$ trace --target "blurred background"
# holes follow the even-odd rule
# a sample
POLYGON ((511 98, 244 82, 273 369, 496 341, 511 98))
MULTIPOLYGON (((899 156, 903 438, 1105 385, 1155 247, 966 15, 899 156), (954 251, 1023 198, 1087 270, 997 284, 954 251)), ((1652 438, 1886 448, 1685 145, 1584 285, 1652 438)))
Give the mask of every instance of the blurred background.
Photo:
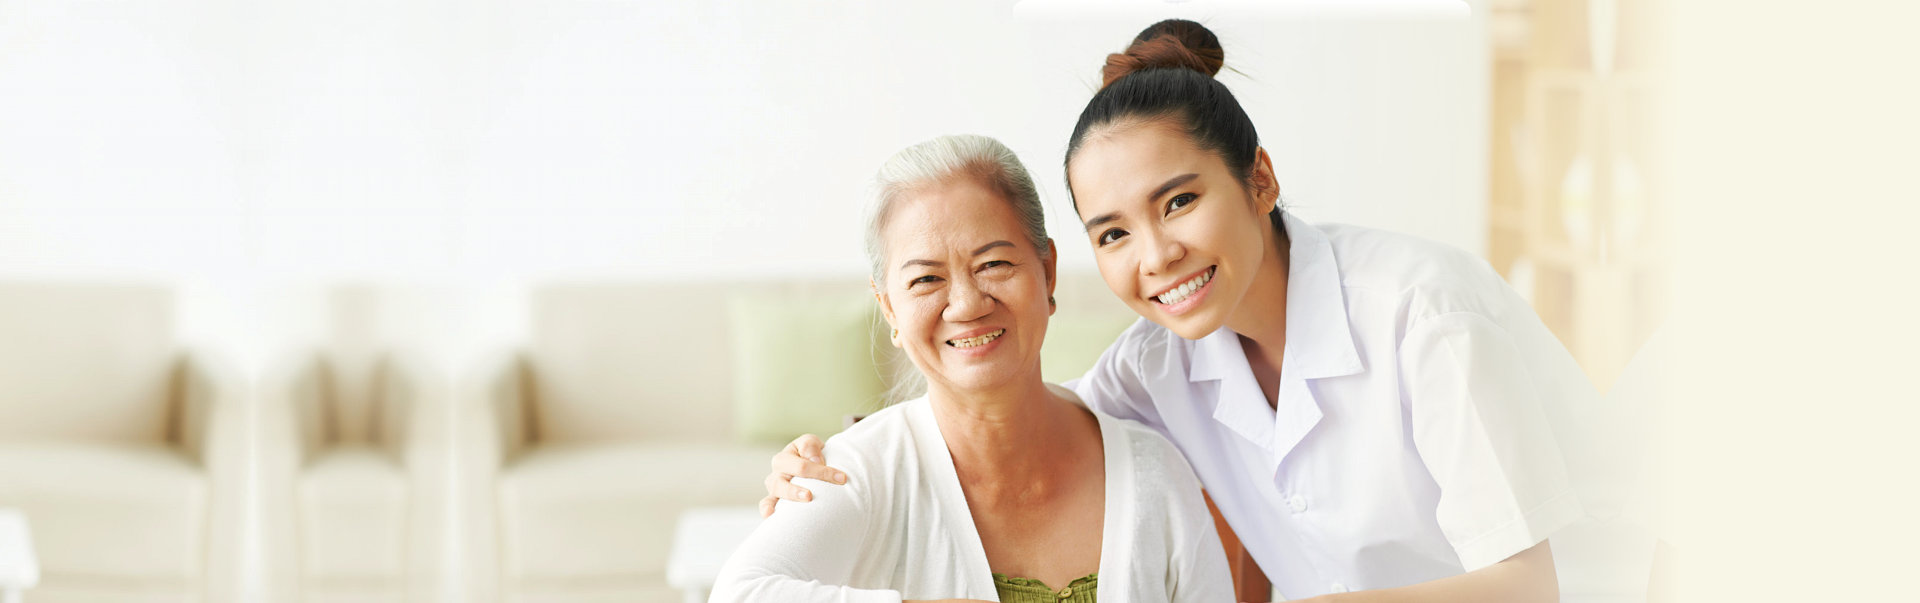
MULTIPOLYGON (((879 408, 896 364, 865 292, 861 214, 874 168, 897 149, 945 133, 983 133, 1008 143, 1032 168, 1061 248, 1062 310, 1050 328, 1045 365, 1050 380, 1075 378, 1133 317, 1101 285, 1066 196, 1060 161, 1076 114, 1098 86, 1098 66, 1153 20, 1192 17, 1218 32, 1227 51, 1225 81, 1256 121, 1294 214, 1416 234, 1480 254, 1532 303, 1609 402, 1571 415, 1603 534, 1629 537, 1556 554, 1569 601, 1725 595, 1719 582, 1663 584, 1660 570, 1693 550, 1693 575, 1718 577, 1719 546, 1753 534, 1721 505, 1783 477, 1735 450, 1862 440, 1859 424, 1798 438, 1779 431, 1849 412, 1808 410, 1785 384, 1742 391, 1703 377, 1673 387, 1676 357, 1687 375, 1805 374, 1807 316, 1838 333, 1911 333, 1911 326, 1797 302, 1814 274, 1866 300, 1902 298, 1871 259, 1914 257, 1902 250, 1838 251, 1842 244, 1897 235, 1802 234, 1790 208, 1890 229, 1913 188, 1885 176, 1913 166, 1911 135, 1911 46, 1887 46, 1889 33, 1711 1, 1592 0, 1188 1, 947 3, 520 1, 175 2, 0 0, 0 589, 36 601, 667 601, 699 596, 731 532, 750 527, 768 457, 796 434, 837 432, 842 416, 879 408), (1877 158, 1857 165, 1782 160, 1773 148, 1847 150, 1877 158), (1876 101, 1857 112, 1808 108, 1863 84, 1876 101), (1832 78, 1816 88, 1785 83, 1814 73, 1832 78), (1853 267, 1775 273, 1777 265, 1853 267), (1784 339, 1750 341, 1759 323, 1784 339), (1832 131, 1862 136, 1800 145, 1832 131), (1856 195, 1815 195, 1837 181, 1856 195)), ((1785 486, 1833 503, 1910 500, 1914 483, 1871 466, 1782 451, 1802 478, 1838 466, 1878 490, 1785 486)), ((1887 360, 1890 339, 1824 342, 1887 360)), ((1852 400, 1878 400, 1889 381, 1854 376, 1852 400)), ((1903 560, 1852 541, 1820 541, 1822 548, 1903 560)))

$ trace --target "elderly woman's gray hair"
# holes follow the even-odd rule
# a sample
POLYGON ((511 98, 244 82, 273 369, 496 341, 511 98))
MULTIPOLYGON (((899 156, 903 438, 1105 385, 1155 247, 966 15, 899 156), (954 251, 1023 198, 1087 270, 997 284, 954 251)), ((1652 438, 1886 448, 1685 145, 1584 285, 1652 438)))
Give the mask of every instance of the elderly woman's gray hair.
POLYGON ((1044 259, 1051 253, 1050 240, 1046 233, 1043 209, 1035 186, 1026 168, 1011 150, 993 138, 976 135, 950 135, 929 140, 900 151, 884 163, 876 177, 876 195, 867 215, 866 246, 871 265, 871 277, 877 287, 885 287, 885 262, 882 232, 895 202, 916 192, 958 177, 974 178, 1000 194, 1012 205, 1032 245, 1044 259))

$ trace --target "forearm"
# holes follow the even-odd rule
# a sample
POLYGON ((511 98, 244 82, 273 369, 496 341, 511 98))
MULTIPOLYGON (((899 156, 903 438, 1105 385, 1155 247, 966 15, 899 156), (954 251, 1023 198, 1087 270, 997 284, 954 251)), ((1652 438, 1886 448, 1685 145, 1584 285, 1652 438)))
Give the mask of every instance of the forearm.
POLYGON ((711 600, 743 603, 754 601, 787 601, 821 603, 903 603, 898 591, 859 589, 825 584, 818 581, 766 572, 761 568, 749 568, 742 572, 716 583, 711 600))
POLYGON ((1493 565, 1456 576, 1400 587, 1330 595, 1311 599, 1318 603, 1556 603, 1559 593, 1549 543, 1543 542, 1493 565))

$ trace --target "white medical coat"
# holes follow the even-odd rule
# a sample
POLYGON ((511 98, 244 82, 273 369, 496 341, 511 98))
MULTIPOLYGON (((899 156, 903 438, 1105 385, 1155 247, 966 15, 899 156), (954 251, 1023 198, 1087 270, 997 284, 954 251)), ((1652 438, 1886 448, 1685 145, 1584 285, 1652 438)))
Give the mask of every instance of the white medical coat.
POLYGON ((1256 382, 1236 334, 1224 328, 1200 340, 1186 340, 1144 318, 1122 334, 1085 377, 1068 384, 1098 411, 1141 422, 1167 436, 1184 454, 1223 515, 1282 595, 1288 598, 1414 584, 1482 568, 1524 550, 1583 517, 1544 408, 1587 403, 1598 395, 1570 356, 1529 307, 1485 262, 1465 252, 1405 235, 1343 225, 1311 225, 1285 214, 1290 250, 1285 349, 1277 399, 1271 406, 1256 382))

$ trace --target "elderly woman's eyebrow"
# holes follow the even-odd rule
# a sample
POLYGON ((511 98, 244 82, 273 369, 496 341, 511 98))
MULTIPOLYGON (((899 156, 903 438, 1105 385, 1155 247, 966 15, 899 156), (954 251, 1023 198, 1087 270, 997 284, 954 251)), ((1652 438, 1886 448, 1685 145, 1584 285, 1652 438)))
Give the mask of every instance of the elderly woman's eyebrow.
POLYGON ((973 251, 971 255, 976 257, 985 253, 990 250, 1000 247, 1014 247, 1011 242, 1004 240, 1000 240, 985 245, 973 251))
MULTIPOLYGON (((999 240, 987 244, 973 251, 971 255, 976 257, 996 248, 1003 247, 1014 247, 1012 243, 1006 240, 999 240)), ((905 262, 899 267, 903 268, 917 265, 921 266, 936 267, 944 266, 946 263, 935 260, 925 259, 912 259, 905 262)))

